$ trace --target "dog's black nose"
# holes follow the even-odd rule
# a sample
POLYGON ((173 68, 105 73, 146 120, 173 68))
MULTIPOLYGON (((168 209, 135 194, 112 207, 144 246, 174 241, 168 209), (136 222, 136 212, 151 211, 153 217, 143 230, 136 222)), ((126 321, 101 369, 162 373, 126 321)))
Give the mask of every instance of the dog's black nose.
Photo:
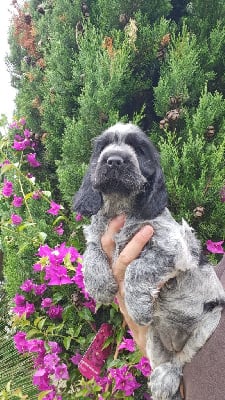
POLYGON ((110 167, 118 167, 122 165, 124 161, 122 157, 117 155, 114 155, 109 157, 108 156, 107 163, 110 167))

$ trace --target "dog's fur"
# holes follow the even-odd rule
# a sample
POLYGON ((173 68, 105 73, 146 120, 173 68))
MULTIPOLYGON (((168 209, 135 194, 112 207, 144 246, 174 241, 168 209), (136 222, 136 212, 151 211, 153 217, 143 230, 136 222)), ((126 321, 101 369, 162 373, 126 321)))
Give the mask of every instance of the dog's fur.
POLYGON ((134 234, 144 225, 149 224, 154 227, 154 235, 137 259, 131 262, 126 271, 124 284, 125 290, 125 301, 128 312, 135 322, 141 325, 149 325, 147 343, 147 352, 154 370, 150 379, 151 390, 154 400, 180 400, 179 385, 184 363, 189 362, 198 349, 203 345, 218 324, 225 299, 224 291, 212 267, 200 261, 201 247, 192 230, 184 220, 180 226, 173 218, 167 208, 167 195, 158 153, 141 129, 131 124, 118 123, 101 134, 96 140, 88 171, 75 198, 74 209, 83 215, 92 216, 91 225, 85 227, 87 246, 84 256, 83 269, 86 289, 95 300, 107 304, 112 302, 118 289, 107 258, 101 247, 101 237, 107 228, 108 223, 111 218, 122 213, 126 214, 126 221, 124 226, 115 238, 116 247, 114 255, 115 259, 134 234))

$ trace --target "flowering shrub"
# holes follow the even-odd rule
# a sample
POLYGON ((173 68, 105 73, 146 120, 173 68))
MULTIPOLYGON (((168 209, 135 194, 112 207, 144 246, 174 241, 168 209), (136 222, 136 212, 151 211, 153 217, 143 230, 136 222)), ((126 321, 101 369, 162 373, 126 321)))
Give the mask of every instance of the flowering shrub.
POLYGON ((40 393, 37 399, 54 400, 77 398, 110 399, 132 398, 151 399, 147 392, 147 379, 151 371, 149 361, 137 351, 131 333, 127 333, 116 303, 110 308, 97 307, 86 291, 83 280, 81 252, 83 248, 80 232, 83 222, 82 215, 68 215, 63 205, 53 199, 50 191, 46 189, 44 180, 40 187, 35 171, 41 171, 42 167, 39 157, 39 148, 34 135, 26 126, 26 120, 23 118, 12 123, 9 128, 9 137, 3 139, 1 149, 1 165, 2 183, 0 191, 3 210, 1 225, 3 249, 6 260, 10 252, 18 254, 17 261, 25 260, 23 274, 19 275, 21 268, 15 270, 5 268, 6 287, 9 293, 13 293, 13 327, 18 330, 13 339, 17 351, 22 354, 29 354, 33 359, 33 383, 40 393), (96 359, 96 350, 93 346, 98 330, 107 322, 110 327, 110 334, 104 338, 104 345, 99 347, 99 352, 106 355, 96 359), (81 364, 84 359, 90 363, 90 370, 96 368, 100 373, 89 376, 83 371, 81 364), (25 259, 24 246, 29 248, 31 255, 25 259), (14 273, 14 283, 13 290, 9 283, 14 273), (94 352, 94 359, 88 356, 94 352))

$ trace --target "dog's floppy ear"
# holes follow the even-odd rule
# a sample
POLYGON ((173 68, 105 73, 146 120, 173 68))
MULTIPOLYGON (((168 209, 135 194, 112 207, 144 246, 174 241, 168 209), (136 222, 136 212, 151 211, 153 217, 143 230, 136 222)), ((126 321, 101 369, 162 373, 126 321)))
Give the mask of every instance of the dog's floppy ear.
POLYGON ((145 187, 145 192, 141 193, 139 199, 138 197, 136 205, 137 209, 137 212, 141 213, 142 218, 148 218, 152 219, 156 217, 162 213, 163 209, 167 206, 168 198, 166 189, 165 185, 164 176, 160 165, 157 165, 155 170, 148 180, 145 187))
POLYGON ((101 194, 93 189, 91 179, 91 168, 89 167, 88 171, 84 177, 80 188, 74 197, 73 210, 79 213, 84 216, 89 216, 97 214, 102 205, 102 199, 101 194))

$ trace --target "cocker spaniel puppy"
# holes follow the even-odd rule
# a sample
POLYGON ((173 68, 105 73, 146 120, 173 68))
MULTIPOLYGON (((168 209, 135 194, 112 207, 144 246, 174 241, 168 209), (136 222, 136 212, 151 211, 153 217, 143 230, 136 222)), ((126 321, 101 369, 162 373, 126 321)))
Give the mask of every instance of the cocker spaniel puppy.
POLYGON ((81 214, 92 217, 91 224, 84 229, 87 245, 84 255, 83 270, 86 289, 97 302, 108 304, 113 301, 118 288, 107 258, 101 247, 101 237, 105 231, 111 218, 122 213, 126 215, 125 225, 115 237, 116 248, 114 254, 114 260, 131 238, 143 225, 150 224, 154 229, 154 236, 145 247, 140 256, 127 267, 124 281, 125 301, 128 312, 135 322, 141 325, 148 325, 147 352, 154 370, 151 376, 151 389, 154 400, 180 400, 179 385, 183 366, 205 342, 217 325, 225 298, 224 291, 211 266, 207 264, 202 265, 200 257, 201 251, 200 245, 192 230, 184 220, 181 225, 175 221, 167 207, 167 195, 158 152, 141 129, 131 124, 118 123, 105 131, 96 139, 90 165, 79 190, 75 196, 74 209, 81 214))

